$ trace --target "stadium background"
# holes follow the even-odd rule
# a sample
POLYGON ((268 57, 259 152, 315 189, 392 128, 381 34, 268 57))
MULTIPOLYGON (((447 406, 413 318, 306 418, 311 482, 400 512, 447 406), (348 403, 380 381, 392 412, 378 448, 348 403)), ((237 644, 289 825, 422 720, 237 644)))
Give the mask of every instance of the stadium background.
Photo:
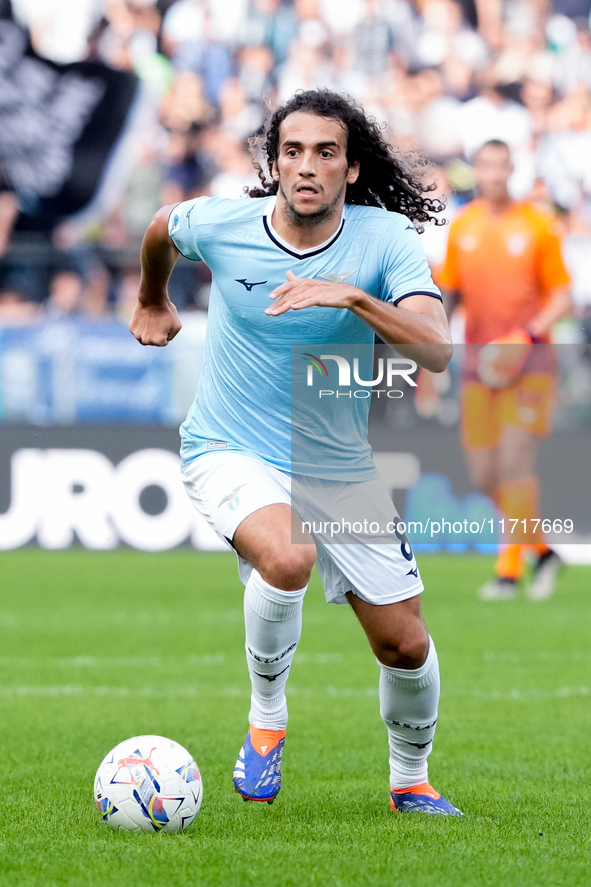
MULTIPOLYGON (((137 291, 139 243, 157 206, 203 194, 238 197, 256 181, 246 141, 259 130, 269 108, 298 88, 325 86, 350 93, 387 126, 389 138, 405 149, 418 149, 432 159, 440 190, 448 194, 448 218, 473 194, 469 158, 483 140, 500 137, 511 145, 516 169, 510 184, 515 198, 530 198, 553 211, 563 232, 564 251, 572 274, 576 315, 555 328, 562 373, 555 427, 560 438, 542 471, 547 481, 543 517, 574 517, 579 531, 570 541, 588 542, 591 534, 583 500, 569 516, 551 486, 560 473, 560 452, 574 453, 563 489, 580 499, 591 410, 591 368, 587 357, 591 333, 591 41, 586 0, 526 0, 500 5, 449 0, 352 0, 344 5, 333 0, 106 0, 38 4, 17 0, 0 6, 0 86, 5 97, 0 110, 0 432, 3 442, 0 469, 0 548, 12 548, 37 539, 44 547, 63 547, 77 541, 92 548, 110 548, 119 541, 155 551, 192 539, 197 547, 217 547, 215 539, 175 494, 175 462, 161 453, 143 454, 131 467, 124 500, 113 510, 126 513, 118 532, 86 528, 84 515, 100 509, 97 490, 123 458, 147 449, 176 452, 176 434, 197 386, 205 333, 209 278, 202 264, 180 259, 171 281, 171 295, 183 317, 184 331, 165 351, 138 348, 126 329, 137 291), (54 478, 43 497, 48 520, 62 529, 46 533, 37 487, 54 478), (60 461, 59 471, 36 471, 34 453, 60 461), (48 451, 77 449, 76 459, 48 451), (101 469, 92 452, 102 453, 101 469)), ((378 450, 397 451, 396 436, 407 433, 407 450, 447 428, 439 450, 453 451, 458 418, 457 389, 452 383, 425 417, 406 403, 384 418, 375 435, 378 450)), ((388 477, 406 518, 404 491, 438 472, 430 459, 410 476, 388 477)), ((447 229, 430 227, 422 237, 433 268, 443 259, 447 229)), ((462 519, 460 468, 448 478, 457 516, 462 519)), ((431 485, 428 495, 438 497, 441 515, 452 508, 443 488, 431 485)), ((591 560, 590 549, 568 547, 567 559, 591 560)), ((454 341, 462 342, 460 317, 454 321, 454 341)), ((443 547, 466 540, 448 538, 443 547)))

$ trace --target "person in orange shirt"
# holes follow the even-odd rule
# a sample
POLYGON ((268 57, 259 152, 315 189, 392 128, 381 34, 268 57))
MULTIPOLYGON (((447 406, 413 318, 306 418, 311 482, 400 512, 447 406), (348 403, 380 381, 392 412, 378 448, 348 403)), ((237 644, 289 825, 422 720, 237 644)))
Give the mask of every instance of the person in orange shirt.
POLYGON ((533 543, 536 559, 532 580, 526 592, 531 599, 542 599, 552 594, 561 561, 539 534, 532 535, 533 519, 538 517, 539 483, 535 468, 538 439, 548 435, 552 405, 554 374, 549 332, 553 324, 571 310, 569 279, 551 216, 530 203, 512 200, 507 185, 513 169, 509 147, 503 142, 491 139, 478 150, 474 159, 474 173, 479 197, 464 208, 451 225, 446 258, 436 280, 444 290, 450 313, 460 303, 464 310, 466 351, 463 372, 462 409, 462 441, 472 482, 479 489, 492 497, 505 517, 525 521, 528 532, 513 536, 501 549, 496 564, 496 578, 481 588, 480 597, 488 600, 512 597, 523 574, 525 543, 533 543))

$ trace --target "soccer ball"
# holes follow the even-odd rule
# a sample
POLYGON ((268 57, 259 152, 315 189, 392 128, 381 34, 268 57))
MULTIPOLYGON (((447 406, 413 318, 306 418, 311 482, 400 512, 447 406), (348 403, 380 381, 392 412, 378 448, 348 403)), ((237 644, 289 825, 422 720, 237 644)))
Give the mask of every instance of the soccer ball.
POLYGON ((97 771, 94 784, 94 799, 104 822, 114 829, 120 831, 174 832, 186 829, 198 815, 202 800, 203 788, 199 768, 189 752, 176 742, 160 736, 147 735, 131 738, 119 744, 104 758, 97 771))

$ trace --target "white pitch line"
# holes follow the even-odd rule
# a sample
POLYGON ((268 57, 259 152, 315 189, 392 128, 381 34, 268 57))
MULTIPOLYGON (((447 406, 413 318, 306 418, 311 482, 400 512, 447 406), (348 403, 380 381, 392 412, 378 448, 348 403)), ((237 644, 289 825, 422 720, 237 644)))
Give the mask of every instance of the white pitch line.
MULTIPOLYGON (((226 656, 222 652, 217 654, 203 655, 192 654, 184 657, 150 656, 100 657, 85 655, 74 657, 0 657, 0 668, 46 668, 75 669, 134 668, 159 668, 164 666, 203 667, 217 667, 225 664, 226 656)), ((344 657, 338 653, 325 653, 309 654, 296 654, 297 665, 307 665, 320 666, 340 663, 344 657)))
MULTIPOLYGON (((250 694, 246 686, 229 685, 221 688, 195 685, 167 687, 151 687, 132 688, 125 686, 104 686, 90 687, 78 684, 66 684, 49 686, 18 685, 12 686, 0 686, 0 698, 37 697, 109 697, 116 698, 145 697, 162 699, 204 697, 247 698, 250 694)), ((477 688, 468 692, 450 692, 444 695, 449 698, 461 698, 489 701, 538 702, 553 699, 563 699, 587 697, 591 695, 591 690, 587 685, 578 687, 560 687, 552 690, 537 688, 483 691, 477 688)), ((332 686, 314 689, 294 686, 288 689, 288 695, 309 698, 377 698, 377 687, 347 688, 339 688, 332 686)))
POLYGON ((190 655, 186 657, 144 656, 116 657, 96 657, 92 656, 31 658, 21 657, 0 657, 0 668, 20 668, 24 667, 35 668, 89 669, 120 668, 142 668, 147 667, 158 668, 163 666, 180 665, 184 667, 210 667, 224 665, 226 657, 222 653, 210 655, 190 655))
POLYGON ((591 660, 591 650, 582 650, 558 651, 538 650, 529 652, 517 651, 484 651, 483 656, 484 662, 522 662, 526 664, 533 662, 542 662, 571 661, 578 662, 591 660))

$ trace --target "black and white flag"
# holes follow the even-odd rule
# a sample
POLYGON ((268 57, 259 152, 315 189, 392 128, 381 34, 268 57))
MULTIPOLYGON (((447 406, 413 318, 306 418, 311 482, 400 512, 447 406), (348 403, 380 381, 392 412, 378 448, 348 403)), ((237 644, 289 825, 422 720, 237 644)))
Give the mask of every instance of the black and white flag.
POLYGON ((114 70, 99 62, 89 61, 61 64, 42 58, 32 49, 27 31, 14 22, 8 0, 0 0, 0 171, 5 188, 17 193, 22 212, 20 227, 46 231, 62 220, 80 214, 94 204, 101 191, 125 186, 125 175, 113 167, 130 166, 129 146, 121 150, 137 118, 142 92, 138 78, 131 72, 114 70))

